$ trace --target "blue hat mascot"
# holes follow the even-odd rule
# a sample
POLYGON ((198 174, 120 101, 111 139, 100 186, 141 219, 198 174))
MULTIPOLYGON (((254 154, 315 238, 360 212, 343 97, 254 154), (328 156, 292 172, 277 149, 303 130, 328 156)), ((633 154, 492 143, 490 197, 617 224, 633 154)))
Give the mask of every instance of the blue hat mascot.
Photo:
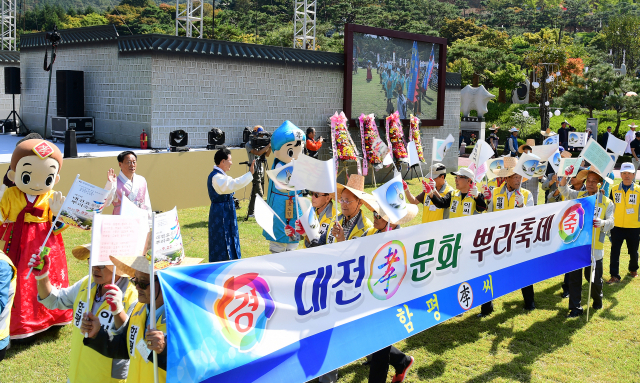
MULTIPOLYGON (((289 121, 285 121, 272 135, 271 140, 271 144, 275 157, 273 164, 272 169, 277 169, 290 163, 297 158, 302 153, 306 140, 305 133, 299 128, 289 121)), ((295 220, 302 215, 301 208, 292 204, 296 204, 295 195, 302 193, 299 191, 278 190, 271 179, 269 180, 267 198, 267 202, 277 215, 284 220, 288 226, 294 226, 295 220), (289 215, 285 214, 289 203, 289 215), (295 219, 293 215, 298 215, 295 219)), ((301 238, 294 231, 292 236, 285 235, 285 228, 279 220, 274 217, 273 231, 276 238, 272 238, 265 230, 262 235, 270 242, 270 250, 273 252, 279 252, 294 249, 301 238)))

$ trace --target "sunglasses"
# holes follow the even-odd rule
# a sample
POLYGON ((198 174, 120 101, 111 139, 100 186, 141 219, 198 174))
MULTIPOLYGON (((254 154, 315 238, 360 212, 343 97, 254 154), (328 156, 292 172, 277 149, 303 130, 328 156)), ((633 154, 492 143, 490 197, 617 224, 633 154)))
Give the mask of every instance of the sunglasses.
POLYGON ((321 194, 316 192, 312 192, 311 194, 313 197, 318 198, 323 196, 327 196, 330 194, 325 193, 321 194))
POLYGON ((130 279, 130 281, 133 285, 138 287, 143 290, 147 290, 145 289, 150 286, 151 282, 141 282, 135 277, 134 277, 130 279))

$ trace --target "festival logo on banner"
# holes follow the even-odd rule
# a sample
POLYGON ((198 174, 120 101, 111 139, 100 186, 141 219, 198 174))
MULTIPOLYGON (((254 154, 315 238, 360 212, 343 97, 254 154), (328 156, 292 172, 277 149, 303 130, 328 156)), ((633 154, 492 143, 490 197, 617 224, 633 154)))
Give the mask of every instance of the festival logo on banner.
POLYGON ((374 297, 379 300, 388 300, 396 293, 402 282, 407 272, 407 259, 405 247, 402 242, 394 240, 387 243, 380 248, 372 259, 371 264, 368 282, 368 286, 369 290, 374 297))
POLYGON ((584 226, 584 219, 585 211, 580 203, 577 203, 566 209, 559 223, 559 235, 565 244, 568 244, 575 241, 579 236, 584 226))
POLYGON ((271 297, 268 283, 256 273, 248 273, 235 277, 231 277, 224 282, 224 292, 222 297, 216 300, 213 306, 214 312, 221 326, 221 333, 226 341, 241 352, 248 352, 260 342, 264 335, 267 322, 273 315, 275 311, 275 303, 271 297))

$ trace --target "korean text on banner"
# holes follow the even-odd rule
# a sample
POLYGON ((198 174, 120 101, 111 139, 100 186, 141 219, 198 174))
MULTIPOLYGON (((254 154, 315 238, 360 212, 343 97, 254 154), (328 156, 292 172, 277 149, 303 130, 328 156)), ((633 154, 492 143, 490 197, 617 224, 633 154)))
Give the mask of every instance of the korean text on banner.
POLYGON ((335 164, 333 158, 327 161, 321 161, 302 154, 293 162, 293 169, 289 183, 295 186, 295 190, 308 190, 323 193, 334 193, 337 189, 335 170, 335 164))
POLYGON ((592 236, 592 225, 595 197, 467 217, 463 226, 455 219, 422 224, 371 236, 364 240, 354 240, 301 250, 227 262, 169 268, 158 273, 162 286, 167 317, 167 381, 231 383, 288 381, 293 382, 307 381, 427 329, 491 300, 528 285, 590 265, 592 236))
POLYGON ((90 266, 111 265, 110 256, 139 256, 143 255, 149 230, 148 227, 148 222, 146 217, 132 217, 117 215, 108 215, 96 214, 94 220, 91 241, 92 248, 90 266))
POLYGON ((73 184, 60 212, 58 217, 65 223, 77 227, 84 230, 89 230, 92 226, 94 213, 101 213, 104 207, 109 191, 98 187, 84 181, 78 178, 73 184))

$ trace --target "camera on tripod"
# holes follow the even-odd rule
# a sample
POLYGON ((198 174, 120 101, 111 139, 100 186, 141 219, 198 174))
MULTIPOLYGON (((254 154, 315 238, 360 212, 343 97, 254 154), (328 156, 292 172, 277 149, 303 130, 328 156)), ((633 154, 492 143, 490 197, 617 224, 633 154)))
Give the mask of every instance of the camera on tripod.
POLYGON ((61 40, 61 36, 57 29, 57 25, 55 25, 52 32, 46 32, 45 37, 45 39, 49 41, 53 45, 57 45, 60 40, 61 40))
POLYGON ((256 150, 260 150, 267 146, 271 143, 271 133, 264 131, 255 133, 248 128, 245 128, 243 132, 243 143, 246 145, 249 141, 252 148, 256 150))

